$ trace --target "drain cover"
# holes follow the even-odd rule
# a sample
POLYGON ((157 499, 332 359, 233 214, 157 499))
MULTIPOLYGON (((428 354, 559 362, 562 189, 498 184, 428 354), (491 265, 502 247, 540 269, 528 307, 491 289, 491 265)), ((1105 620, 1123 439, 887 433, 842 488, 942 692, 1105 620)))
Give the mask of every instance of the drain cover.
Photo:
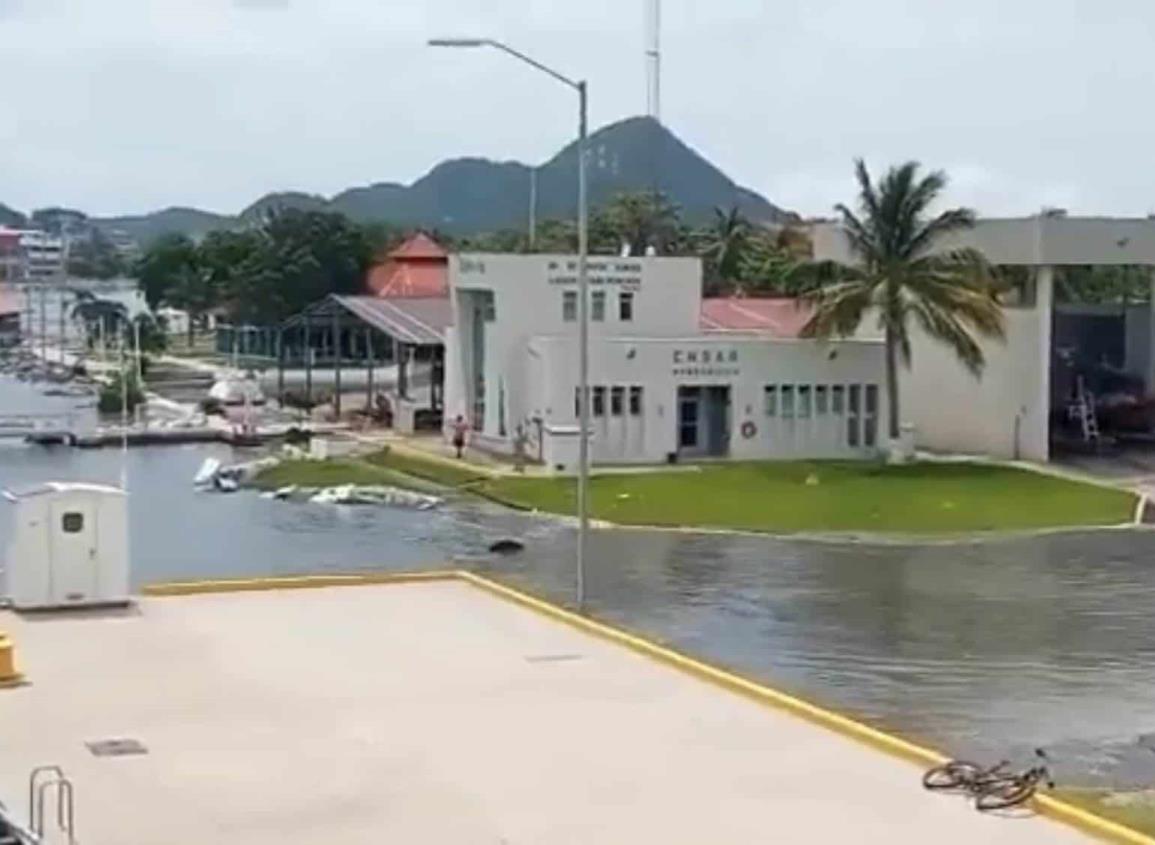
POLYGON ((116 738, 86 742, 86 746, 93 755, 99 757, 113 757, 148 754, 147 748, 139 740, 128 738, 116 738))
POLYGON ((532 663, 539 663, 560 662, 573 661, 582 659, 582 655, 574 653, 561 653, 559 654, 546 654, 525 656, 526 661, 532 663))

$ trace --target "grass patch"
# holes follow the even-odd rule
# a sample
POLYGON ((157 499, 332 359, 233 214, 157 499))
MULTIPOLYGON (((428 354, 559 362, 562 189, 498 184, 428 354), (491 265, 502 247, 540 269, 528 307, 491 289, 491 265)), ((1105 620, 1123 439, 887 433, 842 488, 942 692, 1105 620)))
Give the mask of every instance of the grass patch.
POLYGON ((387 485, 425 492, 431 492, 439 488, 421 480, 394 470, 357 459, 330 459, 325 461, 307 460, 285 461, 258 474, 253 482, 256 487, 267 490, 293 485, 304 487, 328 487, 347 484, 368 485, 387 485))
MULTIPOLYGON (((1133 518, 1134 494, 1011 468, 973 463, 922 463, 900 466, 844 462, 754 462, 703 466, 699 471, 597 475, 590 482, 592 516, 623 524, 699 526, 774 532, 855 531, 904 534, 939 534, 1124 523, 1133 518)), ((575 509, 575 485, 572 479, 504 478, 485 479, 477 487, 482 493, 517 506, 572 515, 575 509)))
POLYGON ((435 458, 426 458, 396 451, 388 447, 365 457, 364 461, 376 467, 385 468, 436 483, 446 487, 460 487, 480 481, 487 477, 466 463, 457 464, 435 458))
POLYGON ((1155 835, 1155 792, 1148 791, 1132 792, 1114 792, 1109 790, 1087 789, 1056 789, 1048 794, 1058 799, 1148 835, 1155 835))

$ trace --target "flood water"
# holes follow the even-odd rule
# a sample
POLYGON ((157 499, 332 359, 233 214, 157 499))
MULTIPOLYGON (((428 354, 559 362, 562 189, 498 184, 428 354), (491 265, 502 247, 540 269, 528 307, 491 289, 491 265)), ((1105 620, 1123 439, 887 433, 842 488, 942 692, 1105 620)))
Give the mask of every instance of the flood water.
MULTIPOLYGON (((1155 785, 1155 532, 1103 532, 948 545, 868 545, 636 531, 598 531, 590 540, 587 598, 589 612, 868 721, 955 754, 991 759, 1027 757, 1035 746, 1046 747, 1063 782, 1155 785)), ((433 512, 275 502, 246 491, 230 495, 195 492, 189 481, 206 455, 243 460, 223 446, 138 448, 127 455, 134 581, 369 569, 441 568, 451 559, 565 601, 572 599, 574 534, 558 520, 511 513, 487 504, 460 500, 433 512), (486 555, 487 544, 500 536, 521 536, 528 548, 518 557, 494 559, 486 555)), ((17 487, 45 480, 119 481, 122 459, 119 450, 44 449, 0 442, 0 487, 17 487)), ((43 410, 45 401, 34 388, 0 381, 0 412, 43 410)))

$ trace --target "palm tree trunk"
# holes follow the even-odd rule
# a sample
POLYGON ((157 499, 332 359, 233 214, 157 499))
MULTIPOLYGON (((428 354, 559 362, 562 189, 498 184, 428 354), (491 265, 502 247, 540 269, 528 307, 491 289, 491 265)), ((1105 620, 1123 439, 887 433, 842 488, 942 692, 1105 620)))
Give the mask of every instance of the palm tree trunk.
POLYGON ((893 445, 899 438, 901 430, 900 425, 898 385, 897 380, 897 341, 892 328, 888 325, 885 334, 886 370, 886 385, 888 408, 888 424, 889 436, 893 445))

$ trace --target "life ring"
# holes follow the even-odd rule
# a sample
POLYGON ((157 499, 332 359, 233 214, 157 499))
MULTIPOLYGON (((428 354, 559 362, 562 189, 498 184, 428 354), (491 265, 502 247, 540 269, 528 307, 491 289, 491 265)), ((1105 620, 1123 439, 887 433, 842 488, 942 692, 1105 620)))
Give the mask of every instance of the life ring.
POLYGON ((740 431, 744 439, 751 439, 757 434, 757 427, 753 421, 747 420, 742 425, 740 431))

